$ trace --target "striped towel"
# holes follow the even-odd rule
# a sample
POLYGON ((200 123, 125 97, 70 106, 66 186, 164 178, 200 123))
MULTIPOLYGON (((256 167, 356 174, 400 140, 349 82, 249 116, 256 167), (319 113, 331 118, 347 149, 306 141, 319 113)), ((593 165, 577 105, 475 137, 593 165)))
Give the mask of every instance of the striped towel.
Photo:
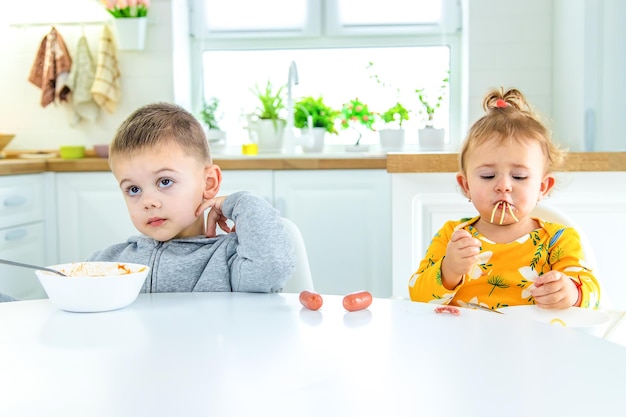
POLYGON ((110 26, 105 24, 100 40, 95 77, 94 81, 90 91, 95 102, 102 108, 111 113, 115 111, 119 100, 121 96, 120 74, 117 57, 117 52, 110 26))

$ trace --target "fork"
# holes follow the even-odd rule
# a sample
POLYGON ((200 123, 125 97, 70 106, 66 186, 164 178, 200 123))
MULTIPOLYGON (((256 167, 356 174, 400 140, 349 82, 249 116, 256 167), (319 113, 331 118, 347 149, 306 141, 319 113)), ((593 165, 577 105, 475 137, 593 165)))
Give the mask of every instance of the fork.
POLYGON ((489 308, 479 304, 470 302, 465 304, 467 304, 467 306, 474 308, 483 310, 499 314, 504 314, 503 312, 489 308))

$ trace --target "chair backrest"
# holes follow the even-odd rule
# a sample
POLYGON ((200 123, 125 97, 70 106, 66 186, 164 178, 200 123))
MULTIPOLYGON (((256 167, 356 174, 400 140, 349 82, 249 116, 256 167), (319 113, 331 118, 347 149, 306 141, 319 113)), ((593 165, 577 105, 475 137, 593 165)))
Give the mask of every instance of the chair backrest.
MULTIPOLYGON (((531 213, 531 217, 536 217, 546 221, 559 224, 573 228, 578 232, 583 250, 585 261, 590 268, 592 268, 594 275, 601 285, 600 273, 593 248, 587 236, 580 226, 571 218, 561 210, 555 207, 540 202, 531 213)), ((601 308, 608 308, 611 304, 608 295, 604 292, 604 288, 601 287, 601 308)))
POLYGON ((304 240, 299 229, 295 223, 288 219, 282 218, 285 229, 291 237, 294 245, 294 252, 296 260, 296 264, 294 272, 292 276, 286 283, 283 289, 283 292, 290 293, 298 293, 304 290, 314 291, 313 281, 304 240))

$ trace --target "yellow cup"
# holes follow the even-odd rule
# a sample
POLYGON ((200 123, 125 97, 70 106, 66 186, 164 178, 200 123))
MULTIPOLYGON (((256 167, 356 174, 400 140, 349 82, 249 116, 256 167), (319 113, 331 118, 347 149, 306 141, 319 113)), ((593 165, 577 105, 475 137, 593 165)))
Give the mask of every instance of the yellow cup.
POLYGON ((243 144, 242 147, 242 154, 247 155, 257 155, 258 153, 258 145, 255 143, 250 143, 248 144, 243 144))

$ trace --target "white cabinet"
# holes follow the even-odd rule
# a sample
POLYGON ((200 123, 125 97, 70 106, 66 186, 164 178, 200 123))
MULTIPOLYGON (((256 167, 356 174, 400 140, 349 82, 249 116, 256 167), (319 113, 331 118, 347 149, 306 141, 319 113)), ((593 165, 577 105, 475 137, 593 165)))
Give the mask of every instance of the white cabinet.
MULTIPOLYGON (((30 174, 28 175, 13 175, 0 177, 0 258, 20 262, 42 265, 46 265, 46 237, 44 223, 44 181, 43 174, 30 174)), ((33 270, 0 264, 0 292, 10 295, 18 299, 34 299, 47 297, 39 283, 33 270)))
MULTIPOLYGON (((626 309, 626 282, 621 261, 626 258, 626 221, 626 196, 623 185, 626 181, 626 172, 571 172, 557 174, 557 184, 551 196, 542 201, 561 210, 577 223, 587 236, 593 248, 598 265, 596 273, 613 307, 622 310, 626 309)), ((413 174, 391 174, 392 203, 393 295, 406 297, 408 293, 408 280, 419 264, 435 232, 448 220, 475 215, 476 211, 456 187, 455 173, 417 173, 413 174)))
POLYGON ((108 172, 81 172, 77 173, 55 173, 57 196, 57 218, 58 250, 58 263, 81 261, 87 259, 91 254, 112 244, 124 242, 130 236, 138 233, 131 222, 122 193, 113 175, 108 172))
POLYGON ((277 171, 225 171, 221 195, 243 190, 251 191, 267 199, 287 218, 291 220, 299 227, 306 245, 316 291, 327 294, 344 294, 360 290, 368 290, 378 297, 387 297, 391 295, 391 259, 390 176, 383 170, 281 170, 277 171))
MULTIPOLYGON (((220 196, 244 190, 253 192, 273 204, 283 215, 296 223, 301 231, 306 245, 316 290, 330 294, 343 294, 363 289, 371 291, 375 296, 384 297, 391 295, 391 259, 390 176, 383 170, 314 170, 308 171, 224 170, 220 196)), ((130 221, 122 195, 111 173, 56 173, 59 249, 59 262, 83 260, 95 251, 111 244, 125 241, 127 237, 137 233, 130 221)))
POLYGON ((391 199, 390 176, 385 170, 324 170, 320 171, 276 171, 274 175, 274 203, 284 216, 296 223, 300 229, 307 248, 315 289, 321 293, 341 295, 360 290, 367 290, 379 298, 391 296, 390 274, 391 270, 391 199))

